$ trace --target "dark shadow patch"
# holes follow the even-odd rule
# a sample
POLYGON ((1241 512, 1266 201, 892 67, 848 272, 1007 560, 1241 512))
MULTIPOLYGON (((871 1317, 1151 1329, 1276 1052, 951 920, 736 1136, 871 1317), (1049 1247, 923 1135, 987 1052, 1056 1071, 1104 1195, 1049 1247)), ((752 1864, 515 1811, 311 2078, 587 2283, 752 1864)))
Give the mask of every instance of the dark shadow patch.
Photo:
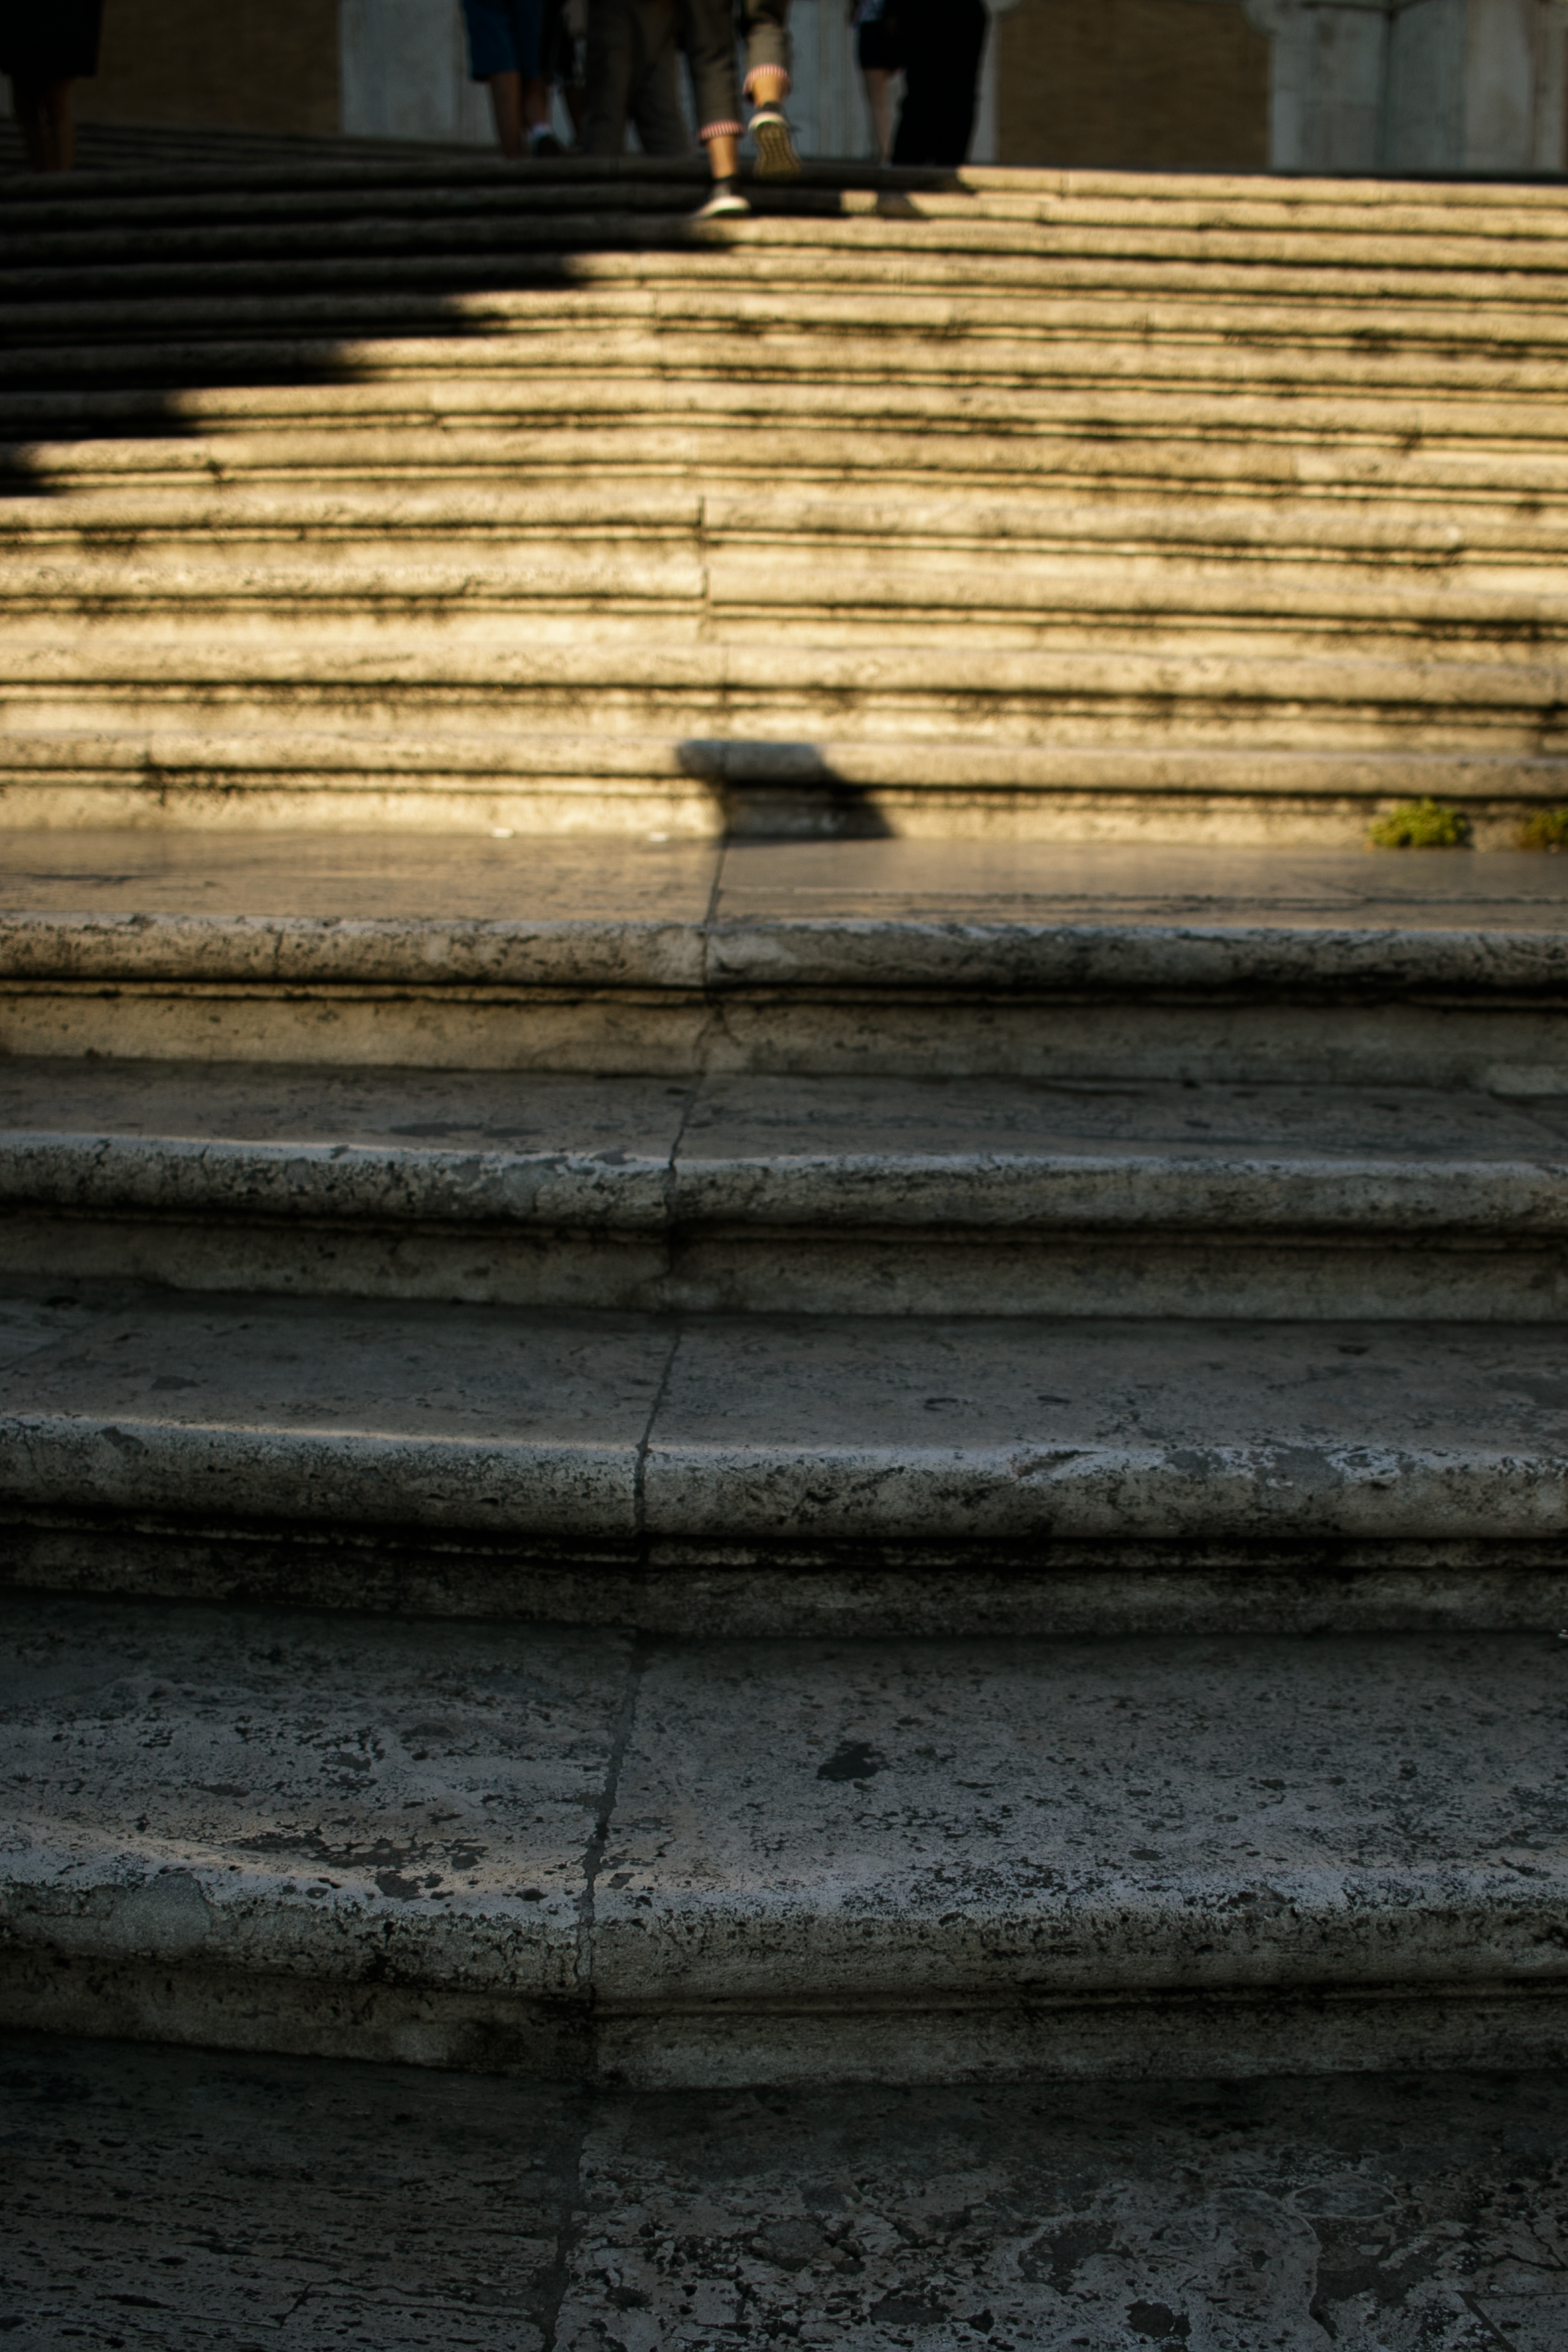
POLYGON ((885 1759, 866 1741, 843 1741, 830 1758, 819 1767, 816 1777, 819 1780, 838 1782, 856 1782, 867 1780, 885 1768, 885 1759))

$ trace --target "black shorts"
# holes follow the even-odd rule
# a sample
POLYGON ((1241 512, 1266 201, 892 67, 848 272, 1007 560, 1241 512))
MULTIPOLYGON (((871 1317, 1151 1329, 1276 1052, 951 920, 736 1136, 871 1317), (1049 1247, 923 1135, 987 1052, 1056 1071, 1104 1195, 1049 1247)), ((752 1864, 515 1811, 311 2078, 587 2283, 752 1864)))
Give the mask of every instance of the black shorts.
POLYGON ((97 73, 102 0, 0 0, 0 71, 11 76, 49 81, 89 78, 97 73))
POLYGON ((862 25, 858 31, 858 60, 861 71, 880 70, 889 72, 901 71, 904 66, 903 46, 896 25, 885 16, 862 25))

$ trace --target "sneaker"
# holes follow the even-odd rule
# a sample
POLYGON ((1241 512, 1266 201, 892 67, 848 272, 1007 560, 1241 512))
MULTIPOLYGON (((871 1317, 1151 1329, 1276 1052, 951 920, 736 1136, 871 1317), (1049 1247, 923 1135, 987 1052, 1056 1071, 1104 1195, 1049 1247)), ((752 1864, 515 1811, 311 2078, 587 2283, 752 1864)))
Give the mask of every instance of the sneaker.
POLYGON ((704 203, 698 207, 690 217, 698 220, 750 215, 751 207, 746 198, 732 182, 723 182, 715 185, 704 203))
POLYGON ((795 176, 801 168, 787 120, 778 104, 768 102, 760 106, 751 118, 750 131, 757 149, 756 178, 762 179, 783 179, 795 176))
POLYGON ((548 159, 561 157, 565 152, 559 138, 549 128, 536 128, 531 134, 531 149, 534 159, 548 159))

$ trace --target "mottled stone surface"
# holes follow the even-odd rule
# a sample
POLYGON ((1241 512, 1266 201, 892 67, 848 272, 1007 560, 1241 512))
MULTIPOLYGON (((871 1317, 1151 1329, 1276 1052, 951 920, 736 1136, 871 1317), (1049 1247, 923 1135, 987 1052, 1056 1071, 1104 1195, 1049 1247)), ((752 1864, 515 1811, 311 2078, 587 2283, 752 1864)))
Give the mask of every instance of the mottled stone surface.
POLYGON ((47 1057, 0 1067, 3 1197, 72 1209, 369 1219, 647 1229, 721 1222, 798 1225, 1363 1225, 1398 1241, 1413 1227, 1556 1228, 1568 1222, 1568 1115, 1559 1101, 1411 1087, 1202 1086, 1110 1080, 745 1075, 677 1084, 651 1076, 448 1073, 189 1064, 119 1065, 47 1057))
POLYGON ((636 1533, 638 1452, 669 1353, 672 1334, 651 1318, 542 1316, 363 1302, 349 1307, 311 1300, 185 1302, 146 1292, 89 1318, 66 1343, 36 1349, 0 1391, 0 1472, 13 1497, 62 1504, 161 1504, 167 1508, 384 1525, 411 1520, 630 1540, 636 1533))
POLYGON ((149 1961, 297 1977, 304 1999, 313 1980, 375 1979, 534 1996, 574 1996, 586 1853, 605 1800, 625 1684, 626 1637, 250 1612, 176 1612, 69 1603, 2 1611, 6 1944, 105 1963, 149 1961))
POLYGON ((715 2352, 738 2343, 818 2345, 867 2352, 1557 2352, 1568 2329, 1562 2117, 1568 2077, 1550 2074, 930 2090, 617 2095, 325 2062, 228 2058, 10 2033, 0 2043, 0 2324, 17 2352, 63 2352, 68 2344, 191 2352, 363 2343, 395 2352, 715 2352))
POLYGON ((542 2073, 571 2071, 639 2083, 969 2079, 1161 2073, 1184 2051, 1211 2072, 1258 2072, 1260 2052, 1329 2069, 1558 2050, 1568 2037, 1562 1936, 1568 1895, 1568 1662, 1559 1640, 1531 1636, 1058 1642, 634 1643, 624 1634, 13 1599, 1 1610, 0 1775, 6 1791, 0 1890, 0 2014, 15 2021, 248 2048, 337 2052, 542 2073))
POLYGON ((1568 1357, 1559 1328, 1014 1320, 765 1319, 693 1318, 684 1331, 652 1430, 646 1467, 646 1526, 654 1536, 823 1540, 1131 1534, 1135 1526, 1167 1536, 1293 1530, 1370 1536, 1545 1535, 1564 1522, 1559 1450, 1568 1431, 1568 1357))
POLYGON ((759 1964, 800 2002, 1080 1990, 1517 1979, 1561 1981, 1559 1939, 1568 1886, 1568 1649, 1556 1640, 1446 1641, 1405 1640, 689 1645, 654 1651, 642 1676, 595 1902, 595 1984, 611 2004, 698 1995, 754 2000, 759 1964))
POLYGON ((717 845, 384 835, 362 862, 358 836, 268 834, 230 838, 152 831, 0 835, 0 971, 10 980, 79 979, 318 984, 762 991, 811 988, 1133 995, 1157 991, 1400 996, 1434 988, 1471 997, 1558 997, 1568 983, 1568 886, 1550 859, 1509 854, 1372 859, 1360 852, 1155 851, 1122 845, 900 841, 717 845))
POLYGON ((1568 878, 1551 858, 1510 853, 1370 856, 1363 850, 1315 851, 1081 841, 1037 843, 895 840, 735 843, 724 854, 714 913, 721 922, 765 919, 871 920, 899 913, 918 920, 974 920, 1226 924, 1277 923, 1286 929, 1558 928, 1568 910, 1568 878))
POLYGON ((720 853, 710 844, 651 845, 636 840, 499 839, 437 834, 268 833, 222 836, 175 829, 0 831, 0 901, 16 912, 245 918, 291 916, 330 926, 431 919, 514 925, 616 919, 701 922, 709 905, 720 853))
POLYGON ((440 1529, 594 1546, 695 1546, 720 1559, 749 1545, 785 1545, 802 1559, 847 1544, 1033 1547, 1041 1559, 1059 1538, 1554 1539, 1567 1522, 1568 1352, 1560 1326, 1001 1318, 658 1317, 269 1297, 205 1300, 87 1286, 20 1286, 15 1357, 0 1372, 0 1497, 22 1508, 199 1511, 219 1528, 253 1520, 440 1529))

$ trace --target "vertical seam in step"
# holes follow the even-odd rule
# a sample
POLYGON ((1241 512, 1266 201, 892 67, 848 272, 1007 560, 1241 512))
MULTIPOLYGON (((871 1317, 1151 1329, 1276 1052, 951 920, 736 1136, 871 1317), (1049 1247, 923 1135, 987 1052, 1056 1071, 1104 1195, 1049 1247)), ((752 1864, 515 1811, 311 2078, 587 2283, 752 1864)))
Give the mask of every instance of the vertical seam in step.
MULTIPOLYGON (((633 1636, 625 1685, 613 1729, 604 1790, 584 1854, 584 1889, 579 1903, 576 1963, 577 1984, 592 2003, 594 1994, 596 1886, 617 1803, 620 1776, 634 1722, 649 1644, 647 1637, 638 1633, 633 1636)), ((593 2073, 598 2073, 595 2055, 593 2073)))
POLYGON ((703 1010, 701 1033, 697 1053, 699 1083, 708 1076, 710 1042, 716 1022, 711 998, 711 939, 717 921, 730 845, 727 831, 719 840, 707 905, 700 925, 701 956, 700 979, 703 1010))
POLYGON ((646 1468, 657 1423, 666 1397, 684 1333, 684 1318, 674 1316, 670 1345, 637 1450, 634 1469, 634 1528, 640 1563, 646 1565, 646 1468))
POLYGON ((558 2221, 555 2258, 546 2276, 544 2307, 541 2315, 542 2352, 555 2352, 560 2342, 562 2314, 572 2282, 572 2263, 586 2217, 583 2210, 583 2170, 585 2144, 593 2115, 592 2092, 579 2094, 578 2118, 575 2125, 570 2201, 558 2221))

